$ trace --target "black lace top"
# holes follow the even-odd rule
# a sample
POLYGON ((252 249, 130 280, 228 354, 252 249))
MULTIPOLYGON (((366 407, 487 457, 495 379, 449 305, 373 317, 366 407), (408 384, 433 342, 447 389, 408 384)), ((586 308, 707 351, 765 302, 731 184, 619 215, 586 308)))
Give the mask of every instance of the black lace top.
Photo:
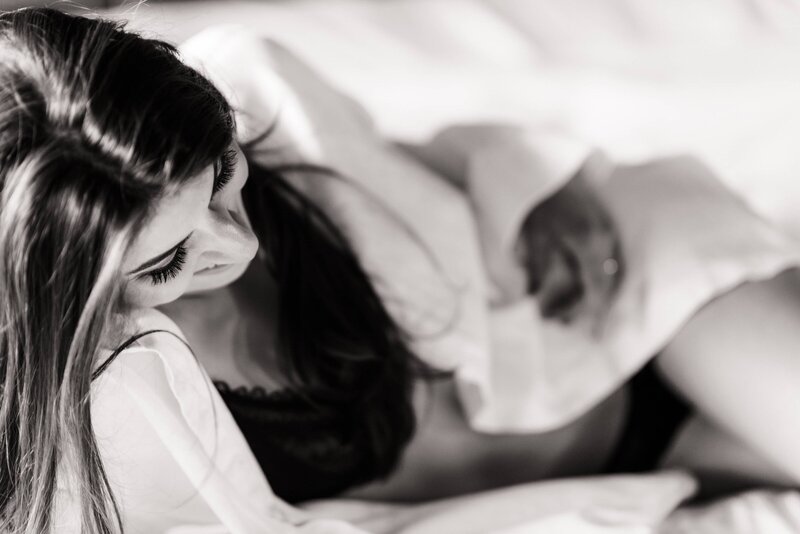
POLYGON ((333 496, 349 488, 374 478, 368 464, 364 461, 363 446, 357 439, 347 415, 315 406, 300 395, 290 390, 269 392, 259 387, 250 389, 243 387, 231 388, 226 382, 214 381, 215 385, 242 432, 276 495, 291 503, 333 496))
MULTIPOLYGON (((276 495, 290 503, 332 497, 347 489, 379 478, 374 466, 369 462, 368 445, 359 439, 353 429, 356 419, 346 412, 338 413, 312 404, 299 394, 289 390, 268 392, 259 387, 248 389, 244 387, 233 388, 221 381, 214 381, 215 385, 242 432, 276 495)), ((604 470, 609 473, 646 471, 656 468, 662 455, 690 413, 688 405, 666 386, 654 370, 651 362, 638 372, 630 382, 631 404, 623 434, 604 470)))

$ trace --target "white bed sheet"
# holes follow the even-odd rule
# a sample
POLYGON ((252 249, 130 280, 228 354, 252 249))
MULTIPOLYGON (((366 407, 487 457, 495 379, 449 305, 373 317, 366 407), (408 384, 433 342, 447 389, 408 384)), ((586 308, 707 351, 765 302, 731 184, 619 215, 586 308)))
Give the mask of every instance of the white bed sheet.
MULTIPOLYGON (((133 26, 178 42, 211 24, 240 23, 288 46, 367 107, 385 134, 408 140, 423 140, 445 124, 478 120, 504 120, 557 126, 601 147, 618 160, 632 162, 682 152, 696 153, 761 213, 800 235, 800 217, 794 206, 800 198, 800 180, 795 180, 800 154, 794 147, 800 136, 800 7, 778 0, 677 0, 664 7, 640 0, 581 1, 505 0, 414 0, 378 2, 359 0, 320 0, 279 3, 229 1, 144 5, 124 13, 133 26)), ((753 492, 697 509, 682 509, 656 530, 667 534, 800 533, 800 500, 795 492, 753 492)), ((569 513, 537 526, 549 532, 579 532, 569 513)), ((593 526, 593 532, 630 532, 593 526)), ((524 532, 537 532, 528 524, 524 532)))
POLYGON ((444 125, 472 120, 504 120, 557 126, 608 151, 617 161, 632 162, 689 151, 699 156, 757 209, 800 236, 800 217, 794 203, 800 198, 800 180, 796 180, 800 151, 795 149, 800 130, 800 4, 778 0, 677 0, 661 6, 645 0, 561 0, 555 3, 541 0, 301 0, 278 3, 234 1, 142 5, 127 11, 134 25, 179 41, 212 24, 238 23, 281 41, 365 105, 386 134, 413 141, 425 138, 444 125))

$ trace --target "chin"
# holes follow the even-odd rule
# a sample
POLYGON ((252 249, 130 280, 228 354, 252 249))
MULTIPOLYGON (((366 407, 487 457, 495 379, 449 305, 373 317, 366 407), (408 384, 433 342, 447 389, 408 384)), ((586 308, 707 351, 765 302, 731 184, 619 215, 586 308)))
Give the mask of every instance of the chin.
POLYGON ((190 284, 185 293, 187 295, 198 294, 211 291, 222 288, 231 284, 241 277, 247 269, 250 262, 243 262, 232 264, 221 269, 217 272, 210 272, 206 273, 200 272, 195 274, 190 284))

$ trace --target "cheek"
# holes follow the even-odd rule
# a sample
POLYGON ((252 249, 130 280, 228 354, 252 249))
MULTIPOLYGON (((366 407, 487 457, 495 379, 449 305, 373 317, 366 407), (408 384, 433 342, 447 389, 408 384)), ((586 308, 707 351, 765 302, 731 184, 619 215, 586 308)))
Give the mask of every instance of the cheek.
POLYGON ((128 306, 135 309, 142 308, 150 308, 162 305, 176 300, 185 293, 191 282, 191 273, 184 271, 176 277, 163 284, 153 284, 147 279, 139 280, 129 283, 125 290, 124 299, 128 306))

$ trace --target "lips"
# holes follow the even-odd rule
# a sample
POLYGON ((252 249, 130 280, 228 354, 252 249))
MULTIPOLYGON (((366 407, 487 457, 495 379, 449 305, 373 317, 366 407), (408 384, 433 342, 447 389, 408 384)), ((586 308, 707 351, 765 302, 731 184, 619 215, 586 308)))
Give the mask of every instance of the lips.
POLYGON ((212 264, 212 265, 196 271, 196 274, 203 273, 207 273, 213 271, 222 269, 227 267, 231 264, 212 264))

